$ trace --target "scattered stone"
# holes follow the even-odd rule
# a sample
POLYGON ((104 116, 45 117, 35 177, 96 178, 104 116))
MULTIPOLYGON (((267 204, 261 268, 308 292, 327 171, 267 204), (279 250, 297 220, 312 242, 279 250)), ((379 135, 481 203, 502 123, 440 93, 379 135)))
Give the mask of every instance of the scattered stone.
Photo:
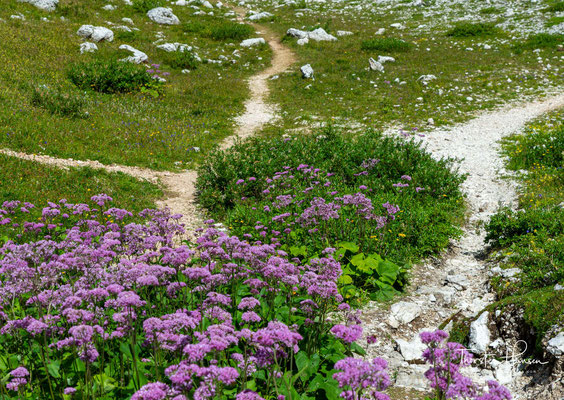
POLYGON ((400 325, 409 323, 420 315, 421 309, 419 305, 411 302, 399 301, 401 302, 396 303, 391 306, 391 311, 388 320, 388 324, 394 328, 398 328, 400 325))
POLYGON ((470 328, 469 336, 470 342, 470 350, 476 353, 481 354, 485 353, 491 341, 491 335, 488 327, 489 317, 489 312, 483 312, 480 317, 471 323, 470 328))
POLYGON ((338 30, 336 34, 340 37, 345 36, 353 35, 353 32, 347 31, 338 30))
POLYGON ((90 39, 94 42, 99 42, 104 40, 110 42, 112 42, 114 38, 114 34, 112 30, 104 27, 96 27, 92 25, 82 25, 77 32, 78 35, 85 39, 90 39))
POLYGON ((273 14, 272 14, 268 12, 259 12, 261 13, 256 13, 246 18, 249 20, 254 21, 259 21, 259 20, 273 17, 273 14))
POLYGON ((494 369, 494 375, 497 381, 503 385, 506 385, 512 382, 514 377, 514 369, 512 363, 508 361, 501 362, 496 360, 492 360, 490 364, 494 369))
POLYGON ((555 356, 560 357, 564 355, 564 332, 560 332, 558 335, 548 341, 547 351, 554 355, 555 356))
POLYGON ((388 56, 378 56, 378 60, 377 61, 382 64, 386 63, 387 62, 394 62, 396 61, 395 58, 388 56))
POLYGON ((124 17, 123 19, 122 17, 122 22, 128 23, 129 24, 134 25, 134 23, 132 19, 130 18, 124 17))
POLYGON ((154 22, 159 24, 170 25, 176 25, 181 24, 177 16, 173 14, 172 9, 163 7, 158 7, 148 11, 147 14, 148 18, 154 22))
POLYGON ((370 68, 371 70, 380 72, 384 72, 384 66, 380 62, 373 59, 374 58, 369 58, 369 62, 370 68))
POLYGON ((375 34, 378 35, 383 35, 385 33, 386 29, 385 28, 381 28, 377 30, 375 34))
POLYGON ((132 56, 130 56, 119 61, 129 62, 136 63, 134 64, 139 64, 148 60, 148 55, 136 49, 129 45, 120 45, 119 48, 121 50, 125 50, 129 51, 133 53, 132 56))
POLYGON ((394 386, 401 387, 412 388, 418 390, 428 390, 428 382, 424 375, 427 370, 428 370, 428 366, 424 365, 410 365, 409 368, 402 368, 397 372, 397 376, 395 381, 394 386))
POLYGON ((111 4, 109 4, 102 7, 104 10, 111 11, 115 10, 117 7, 111 4))
POLYGON ((564 290, 564 286, 560 285, 561 284, 557 284, 554 286, 554 290, 556 291, 559 291, 564 290))
POLYGON ((159 45, 155 46, 159 49, 163 50, 167 52, 173 52, 178 51, 182 52, 187 51, 191 51, 192 47, 186 44, 180 43, 174 42, 176 43, 166 43, 159 45))
POLYGON ((453 286, 455 289, 459 290, 463 290, 467 288, 469 284, 469 282, 467 278, 463 275, 457 274, 448 274, 445 280, 445 284, 453 286))
POLYGON ((292 28, 287 30, 287 35, 301 39, 309 39, 317 41, 336 41, 337 38, 329 34, 322 28, 318 28, 312 31, 304 31, 292 28))
POLYGON ((94 52, 98 50, 98 48, 96 44, 94 43, 88 42, 84 42, 80 44, 80 53, 83 54, 89 52, 94 52))
POLYGON ((399 348, 401 354, 406 361, 410 361, 417 360, 421 359, 422 353, 428 347, 420 341, 419 335, 411 341, 407 341, 402 339, 397 339, 395 340, 399 348))
POLYGON ((310 64, 303 65, 300 69, 302 73, 302 77, 306 79, 310 79, 314 77, 314 71, 310 64))
POLYGON ((206 8, 213 9, 213 5, 208 1, 207 0, 202 3, 202 6, 206 8))
POLYGON ((45 11, 50 11, 48 12, 55 11, 55 10, 59 2, 59 0, 18 0, 19 2, 23 2, 28 3, 36 7, 45 11))
POLYGON ((488 50, 490 50, 492 48, 491 45, 487 44, 486 43, 483 47, 483 49, 488 50))
POLYGON ((396 29, 405 29, 405 26, 403 24, 399 23, 394 23, 389 26, 396 29))
POLYGON ((435 80, 438 78, 434 75, 430 74, 428 75, 421 75, 417 80, 417 81, 421 81, 424 85, 428 84, 430 81, 435 80))
POLYGON ((25 16, 23 14, 19 13, 15 15, 11 15, 10 18, 13 19, 18 19, 24 21, 26 20, 25 16))
POLYGON ((266 42, 264 38, 250 38, 252 39, 247 39, 242 42, 241 42, 240 46, 243 47, 252 47, 257 45, 266 44, 266 42))

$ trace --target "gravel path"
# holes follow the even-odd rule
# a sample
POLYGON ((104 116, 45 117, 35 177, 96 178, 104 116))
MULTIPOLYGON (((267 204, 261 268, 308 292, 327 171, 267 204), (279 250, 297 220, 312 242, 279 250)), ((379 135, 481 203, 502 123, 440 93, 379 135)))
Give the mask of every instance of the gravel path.
MULTIPOLYGON (((146 168, 116 165, 105 165, 97 161, 85 160, 61 159, 44 155, 33 155, 0 148, 0 153, 23 159, 36 161, 41 163, 63 168, 88 166, 97 169, 103 169, 109 172, 121 172, 143 180, 162 184, 165 194, 165 198, 157 203, 157 207, 169 207, 173 212, 184 215, 181 221, 189 232, 203 225, 202 216, 195 203, 195 185, 197 177, 196 171, 188 170, 179 173, 154 171, 146 168)), ((272 64, 269 68, 249 78, 250 97, 245 103, 245 112, 240 116, 236 118, 237 127, 234 135, 227 138, 220 145, 221 150, 231 147, 237 140, 251 136, 260 130, 263 126, 276 118, 277 112, 276 107, 265 103, 269 93, 268 80, 271 76, 282 73, 295 62, 295 57, 292 51, 281 43, 276 34, 267 28, 253 23, 252 25, 265 39, 273 52, 272 64)), ((241 21, 246 13, 244 8, 233 7, 241 21)))
MULTIPOLYGON (((397 372, 396 386, 422 390, 427 387, 423 372, 428 368, 417 361, 421 351, 421 343, 417 340, 419 331, 437 329, 442 322, 457 313, 467 317, 474 316, 495 299, 487 288, 488 275, 485 263, 480 257, 484 250, 484 232, 477 229, 479 222, 488 220, 500 205, 516 207, 516 184, 501 177, 508 174, 499 155, 499 141, 504 137, 522 130, 527 122, 547 112, 564 106, 564 93, 539 101, 505 108, 484 114, 468 122, 449 129, 438 129, 417 140, 423 142, 435 158, 452 157, 460 159, 460 172, 469 174, 463 186, 469 208, 469 217, 461 239, 454 243, 442 259, 432 260, 421 266, 416 266, 411 274, 410 287, 405 295, 389 309, 373 302, 364 311, 365 335, 375 335, 380 339, 377 344, 368 346, 369 356, 382 356, 389 360, 391 369, 397 372)), ((475 369, 467 371, 476 380, 484 382, 488 379, 498 378, 503 371, 475 369)), ((518 398, 528 398, 523 393, 523 379, 513 379, 507 384, 514 393, 521 394, 518 398)))

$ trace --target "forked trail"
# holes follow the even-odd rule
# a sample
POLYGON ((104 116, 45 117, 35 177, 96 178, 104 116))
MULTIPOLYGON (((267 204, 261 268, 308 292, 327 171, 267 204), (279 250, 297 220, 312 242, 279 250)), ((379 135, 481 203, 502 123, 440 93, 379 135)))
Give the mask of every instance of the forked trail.
MULTIPOLYGON (((193 170, 187 170, 179 173, 154 171, 146 168, 116 165, 105 165, 97 161, 85 160, 62 159, 44 155, 33 155, 0 148, 0 153, 19 158, 38 162, 62 168, 86 166, 97 169, 103 169, 109 172, 121 172, 140 179, 162 184, 165 194, 164 200, 157 202, 157 206, 170 208, 174 213, 178 213, 183 215, 181 222, 185 224, 187 232, 203 225, 201 215, 195 204, 195 185, 197 177, 197 172, 193 170)), ((271 67, 249 78, 250 97, 245 103, 245 112, 240 116, 236 118, 237 125, 235 135, 226 138, 220 145, 220 149, 226 149, 232 146, 236 141, 250 136, 259 131, 263 126, 276 118, 277 114, 276 107, 267 103, 269 93, 268 80, 271 76, 282 73, 295 62, 295 57, 292 51, 281 43, 274 32, 263 26, 255 24, 251 24, 264 38, 272 49, 273 55, 271 67)), ((234 8, 238 15, 238 19, 242 21, 246 12, 243 8, 234 8)))
MULTIPOLYGON (((550 111, 564 106, 564 93, 531 103, 510 106, 484 114, 466 123, 447 129, 435 130, 419 140, 427 146, 427 150, 436 158, 451 157, 460 159, 460 172, 469 174, 462 188, 466 195, 469 208, 469 218, 460 240, 452 243, 451 248, 443 258, 413 268, 410 285, 405 296, 389 310, 377 304, 368 305, 363 317, 366 335, 375 334, 380 340, 378 344, 368 346, 370 356, 382 356, 389 360, 391 369, 397 372, 397 386, 419 389, 427 387, 423 374, 428 367, 417 362, 421 352, 418 334, 421 330, 435 330, 445 320, 456 313, 463 316, 474 316, 494 300, 487 287, 488 277, 486 265, 481 256, 485 252, 484 233, 479 231, 479 223, 487 221, 500 205, 515 207, 517 198, 516 184, 502 177, 508 174, 499 153, 499 141, 504 137, 521 131, 526 123, 550 111)), ((474 380, 483 381, 494 378, 490 371, 474 370, 474 380)), ((523 378, 509 381, 512 391, 519 392, 524 385, 523 378)))

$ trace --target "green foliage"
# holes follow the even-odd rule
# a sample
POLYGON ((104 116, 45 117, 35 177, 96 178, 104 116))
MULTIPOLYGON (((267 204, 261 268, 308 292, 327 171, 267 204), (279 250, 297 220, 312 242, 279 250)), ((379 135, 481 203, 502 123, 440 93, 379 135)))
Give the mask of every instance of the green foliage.
POLYGON ((103 93, 125 93, 137 91, 152 82, 151 76, 146 72, 146 68, 142 66, 115 60, 108 61, 102 60, 91 61, 81 62, 73 64, 68 68, 67 75, 71 82, 81 89, 87 90, 88 89, 103 93))
MULTIPOLYGON (((369 131, 354 138, 343 137, 330 130, 326 130, 321 138, 316 140, 307 135, 285 140, 281 138, 253 139, 236 145, 226 152, 218 152, 209 156, 207 162, 200 168, 197 185, 200 203, 211 212, 214 217, 227 221, 239 232, 252 233, 255 222, 263 218, 261 206, 268 205, 267 195, 263 194, 263 181, 286 167, 296 167, 300 164, 307 164, 335 174, 331 178, 339 194, 357 193, 362 184, 372 190, 367 193, 376 208, 386 202, 398 205, 401 211, 393 222, 380 234, 368 234, 359 222, 343 228, 348 237, 341 237, 338 241, 352 241, 361 247, 360 251, 369 254, 375 252, 387 259, 402 263, 406 263, 435 253, 446 246, 450 238, 458 234, 457 224, 462 217, 464 206, 459 186, 464 177, 450 171, 451 160, 436 161, 416 144, 403 142, 369 131), (403 175, 409 175, 412 179, 409 190, 400 191, 392 185, 400 181, 403 175), (379 160, 373 168, 361 174, 363 161, 379 160), (236 185, 237 180, 255 176, 256 182, 246 185, 236 185), (415 186, 426 187, 421 192, 415 192, 415 186)), ((295 240, 313 240, 305 231, 296 233, 295 240)), ((340 237, 339 230, 330 228, 334 239, 340 237)), ((305 189, 300 186, 294 188, 296 194, 305 189)), ((318 243, 317 250, 324 245, 318 243)))
POLYGON ((206 24, 200 21, 192 21, 184 23, 180 26, 181 30, 186 33, 198 33, 202 32, 206 30, 206 24))
POLYGON ((552 4, 545 9, 543 10, 546 12, 564 12, 564 1, 560 1, 552 4))
POLYGON ((361 42, 361 49, 368 51, 398 52, 405 52, 410 50, 414 46, 408 42, 401 39, 393 38, 376 38, 374 39, 365 40, 361 42))
POLYGON ((43 108, 52 114, 60 115, 64 117, 77 118, 86 116, 83 110, 86 103, 85 97, 74 93, 63 92, 61 89, 52 90, 45 85, 33 88, 31 96, 31 102, 34 106, 43 108))
POLYGON ((486 37, 498 35, 501 31, 495 27, 495 24, 489 23, 461 23, 457 25, 447 32, 447 36, 458 38, 477 37, 486 37))
POLYGON ((140 13, 146 13, 150 10, 157 7, 161 7, 165 5, 165 2, 162 0, 133 0, 132 2, 132 6, 134 10, 140 13))
POLYGON ((564 34, 556 34, 540 33, 531 35, 527 38, 525 42, 519 43, 513 46, 513 50, 517 53, 520 53, 525 50, 529 50, 551 48, 555 48, 559 45, 564 44, 564 34))
POLYGON ((193 70, 197 68, 199 63, 193 53, 189 51, 175 51, 169 52, 162 56, 162 62, 172 68, 177 69, 188 69, 193 70))
POLYGON ((249 38, 254 32, 254 28, 250 25, 227 21, 212 27, 210 33, 210 35, 214 40, 223 41, 231 40, 238 41, 249 38))
POLYGON ((501 9, 493 6, 489 7, 487 7, 480 10, 480 14, 487 15, 495 14, 499 14, 503 11, 501 9))

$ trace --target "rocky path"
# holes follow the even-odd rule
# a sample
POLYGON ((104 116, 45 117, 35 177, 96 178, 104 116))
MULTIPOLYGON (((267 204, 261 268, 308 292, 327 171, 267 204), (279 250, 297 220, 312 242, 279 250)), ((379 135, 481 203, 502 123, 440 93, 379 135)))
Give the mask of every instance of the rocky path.
MULTIPOLYGON (((507 174, 499 154, 499 139, 520 131, 527 122, 547 112, 564 106, 564 95, 560 94, 541 101, 505 108, 485 114, 468 122, 449 129, 434 131, 419 139, 436 158, 453 157, 460 159, 460 171, 469 175, 463 186, 469 208, 469 217, 461 239, 454 243, 442 259, 432 260, 421 266, 416 266, 412 272, 411 283, 406 295, 388 309, 375 303, 368 306, 363 315, 366 335, 377 335, 379 343, 368 346, 369 356, 382 356, 389 360, 391 369, 396 371, 396 382, 398 386, 415 389, 423 389, 427 386, 423 373, 427 369, 418 359, 424 347, 417 338, 421 330, 435 330, 444 321, 455 314, 467 317, 474 316, 495 299, 487 288, 488 274, 485 263, 480 259, 484 249, 484 232, 478 230, 479 222, 487 221, 500 205, 516 206, 517 197, 515 183, 501 177, 507 174)), ((491 369, 475 369, 468 371, 479 382, 494 378, 509 386, 516 394, 522 390, 521 381, 511 374, 503 363, 491 369)), ((478 347, 484 343, 473 343, 478 347)))
MULTIPOLYGON (((139 179, 162 184, 165 194, 165 198, 157 203, 157 207, 169 207, 173 212, 184 215, 181 222, 185 224, 187 232, 203 225, 201 214, 195 205, 195 185, 197 177, 197 171, 187 170, 179 173, 154 171, 146 168, 116 165, 105 165, 97 161, 85 160, 61 159, 44 155, 33 155, 0 148, 0 153, 19 158, 38 162, 62 168, 86 166, 97 169, 103 169, 109 172, 121 172, 139 179)), ((277 112, 276 108, 266 102, 269 93, 268 84, 268 79, 272 76, 283 72, 294 63, 295 57, 291 50, 282 44, 276 34, 267 28, 256 24, 251 24, 266 41, 273 51, 272 63, 269 68, 253 76, 249 80, 250 97, 245 104, 245 112, 240 116, 236 118, 237 127, 234 135, 227 138, 220 145, 220 149, 226 149, 232 146, 236 141, 250 136, 259 131, 263 126, 276 118, 277 112)), ((241 8, 233 7, 241 21, 247 12, 241 8)))

